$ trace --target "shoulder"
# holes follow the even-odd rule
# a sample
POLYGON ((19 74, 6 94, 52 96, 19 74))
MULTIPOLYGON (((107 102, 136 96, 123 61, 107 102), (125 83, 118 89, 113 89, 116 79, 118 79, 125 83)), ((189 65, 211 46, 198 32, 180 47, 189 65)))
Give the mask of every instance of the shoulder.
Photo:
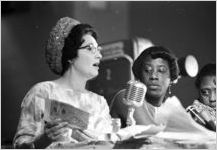
POLYGON ((50 81, 43 81, 45 82, 41 82, 34 84, 36 85, 33 85, 29 91, 30 92, 44 93, 47 92, 51 91, 54 87, 55 86, 54 82, 50 81))
POLYGON ((167 98, 164 103, 164 104, 168 104, 174 106, 182 106, 181 102, 177 96, 173 95, 168 97, 167 98))
POLYGON ((30 102, 37 100, 43 99, 47 97, 49 97, 50 94, 52 89, 53 89, 54 85, 52 81, 43 81, 45 82, 41 82, 37 83, 31 87, 29 91, 26 94, 23 100, 22 105, 22 106, 30 104, 30 102))
POLYGON ((100 103, 103 104, 103 103, 107 103, 107 102, 104 96, 98 94, 91 91, 88 91, 88 94, 90 98, 94 99, 100 103))

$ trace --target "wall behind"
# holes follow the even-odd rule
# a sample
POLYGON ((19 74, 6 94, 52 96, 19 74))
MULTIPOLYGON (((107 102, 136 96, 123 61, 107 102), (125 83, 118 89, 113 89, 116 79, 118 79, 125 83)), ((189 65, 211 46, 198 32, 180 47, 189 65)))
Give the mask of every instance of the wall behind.
MULTIPOLYGON (((154 44, 158 45, 162 45, 174 51, 178 58, 179 57, 185 56, 188 54, 193 54, 198 60, 200 68, 207 63, 212 62, 216 62, 216 1, 208 2, 187 1, 183 2, 156 2, 131 2, 130 7, 129 16, 130 20, 129 24, 130 36, 140 36, 145 37, 151 40, 154 44)), ((194 99, 197 98, 197 92, 194 86, 194 78, 182 78, 177 85, 173 89, 173 93, 179 97, 185 107, 191 104, 194 99)))
POLYGON ((98 31, 99 35, 99 43, 103 43, 108 42, 125 39, 129 37, 129 29, 128 24, 130 17, 129 19, 128 12, 129 6, 127 1, 116 1, 112 2, 106 1, 98 1, 96 2, 91 1, 87 2, 75 2, 75 6, 74 17, 79 19, 82 22, 86 22, 94 26, 97 31, 98 31))

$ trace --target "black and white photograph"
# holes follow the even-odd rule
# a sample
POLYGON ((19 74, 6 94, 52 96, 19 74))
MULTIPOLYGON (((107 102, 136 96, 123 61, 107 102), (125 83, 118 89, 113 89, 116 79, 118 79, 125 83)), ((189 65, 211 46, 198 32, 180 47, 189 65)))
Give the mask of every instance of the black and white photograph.
POLYGON ((135 149, 216 149, 216 5, 216 1, 1 1, 1 149, 135 149))

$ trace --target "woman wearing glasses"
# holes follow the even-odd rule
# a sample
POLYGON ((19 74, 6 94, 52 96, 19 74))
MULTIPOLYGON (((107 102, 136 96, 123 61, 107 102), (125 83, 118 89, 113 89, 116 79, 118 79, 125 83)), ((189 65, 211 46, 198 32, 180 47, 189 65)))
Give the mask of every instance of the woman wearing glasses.
POLYGON ((97 41, 97 34, 91 26, 87 24, 82 24, 72 18, 64 17, 59 20, 52 30, 46 46, 46 60, 50 68, 55 74, 60 75, 58 79, 50 81, 41 82, 33 86, 29 91, 24 98, 21 106, 22 110, 16 134, 15 135, 13 143, 15 148, 61 148, 64 144, 81 142, 82 141, 101 140, 110 141, 123 140, 146 130, 148 128, 138 127, 131 127, 119 130, 121 131, 114 134, 114 131, 112 119, 109 113, 109 108, 104 97, 87 90, 85 87, 87 81, 97 76, 99 67, 100 60, 102 57, 97 41), (61 102, 70 106, 70 110, 68 116, 66 114, 68 110, 59 106, 51 107, 50 103, 55 101, 61 102), (51 118, 49 120, 49 112, 52 116, 52 110, 53 114, 61 112, 62 117, 61 119, 51 118))
MULTIPOLYGON (((46 111, 46 101, 50 100, 54 100, 71 105, 90 114, 89 123, 87 128, 91 130, 96 130, 105 132, 109 132, 112 130, 110 125, 111 121, 109 114, 109 110, 105 98, 87 90, 85 87, 88 80, 97 76, 98 74, 100 60, 102 57, 97 41, 97 34, 91 26, 87 24, 82 24, 71 18, 66 17, 60 19, 52 30, 46 46, 46 60, 50 68, 55 74, 60 75, 58 79, 50 81, 41 82, 33 86, 29 91, 24 98, 21 106, 22 110, 16 134, 14 140, 14 148, 43 148, 55 141, 61 141, 76 142, 75 138, 71 137, 72 131, 68 126, 68 123, 57 119, 53 121, 47 122, 45 121, 46 111)), ((88 136, 83 135, 87 138, 88 136)))

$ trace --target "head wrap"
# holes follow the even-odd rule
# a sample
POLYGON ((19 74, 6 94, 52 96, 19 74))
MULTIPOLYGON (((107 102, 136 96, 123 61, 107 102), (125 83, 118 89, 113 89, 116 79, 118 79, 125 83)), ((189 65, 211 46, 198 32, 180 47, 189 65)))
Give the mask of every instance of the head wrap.
POLYGON ((60 19, 59 19, 55 26, 52 29, 50 33, 50 35, 48 39, 47 44, 45 48, 45 52, 46 62, 48 63, 49 67, 55 74, 60 75, 61 75, 62 69, 62 60, 61 62, 62 56, 62 50, 64 46, 64 42, 66 37, 67 37, 71 30, 75 25, 80 24, 80 22, 74 19, 68 17, 64 17, 60 19))

